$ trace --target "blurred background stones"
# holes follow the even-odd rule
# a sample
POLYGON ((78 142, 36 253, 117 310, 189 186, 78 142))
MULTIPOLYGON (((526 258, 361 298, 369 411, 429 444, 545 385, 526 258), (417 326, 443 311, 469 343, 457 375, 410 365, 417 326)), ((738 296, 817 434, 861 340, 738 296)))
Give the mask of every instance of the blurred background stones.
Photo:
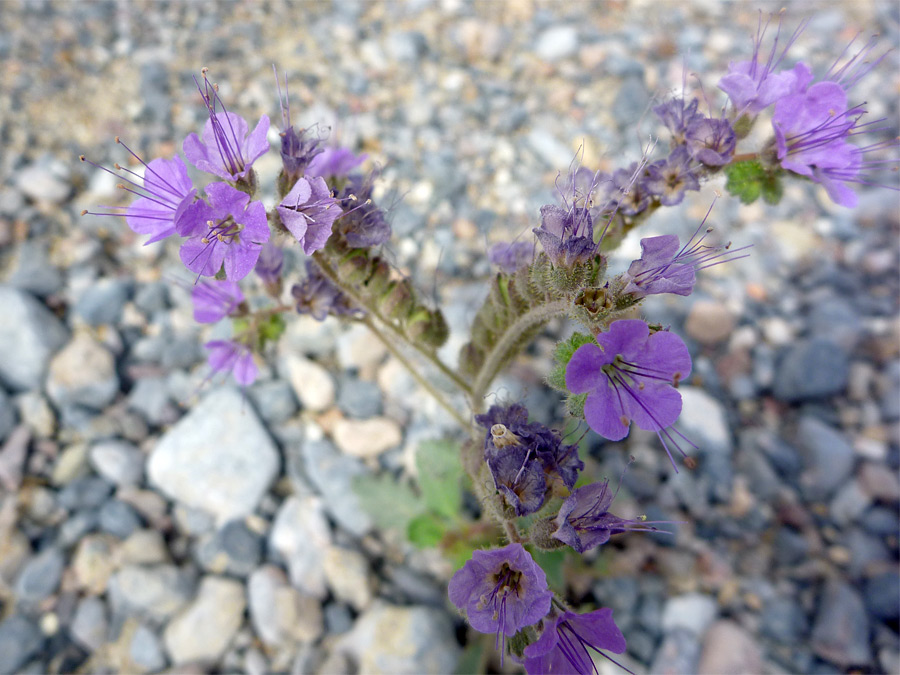
MULTIPOLYGON (((757 24, 757 4, 711 2, 465 2, 450 0, 237 3, 51 2, 4 3, 0 18, 0 620, 0 672, 135 672, 229 670, 252 672, 451 672, 460 656, 463 623, 445 600, 448 565, 380 530, 349 490, 354 477, 386 470, 407 476, 418 440, 453 433, 453 423, 374 341, 333 321, 293 320, 259 381, 245 393, 207 381, 201 342, 212 334, 192 321, 186 276, 171 245, 147 246, 118 219, 78 216, 82 209, 121 203, 114 178, 78 161, 80 153, 103 165, 130 162, 116 135, 147 159, 174 154, 187 133, 201 129, 205 113, 191 78, 207 65, 231 111, 280 120, 271 65, 289 76, 293 121, 362 152, 382 170, 378 193, 396 232, 385 254, 447 309, 451 361, 483 296, 489 244, 531 235, 541 205, 555 200, 554 181, 582 147, 585 166, 608 170, 631 163, 658 131, 647 108, 699 74, 710 97, 729 60, 746 59, 757 24)), ((706 271, 691 298, 650 297, 644 314, 683 334, 695 362, 679 427, 699 445, 697 469, 674 472, 654 435, 633 433, 627 443, 606 443, 590 434, 591 470, 615 479, 633 454, 619 498, 621 514, 684 522, 658 534, 620 536, 569 576, 570 599, 611 607, 630 644, 622 662, 636 672, 898 672, 898 590, 900 359, 897 193, 865 190, 855 211, 833 206, 819 188, 793 183, 778 208, 721 197, 710 216, 720 240, 753 245, 750 258, 706 271)), ((899 11, 894 2, 787 2, 786 28, 811 20, 790 52, 822 73, 857 32, 882 35, 884 49, 897 48, 899 11)), ((526 401, 535 419, 559 425, 563 410, 541 387, 554 341, 569 328, 553 325, 496 385, 497 397, 526 401)), ((610 263, 620 270, 639 252, 639 236, 692 233, 723 184, 714 182, 680 206, 660 213, 610 263)), ((853 88, 875 118, 897 121, 897 51, 853 88)), ((280 170, 274 151, 257 165, 264 185, 280 170)))

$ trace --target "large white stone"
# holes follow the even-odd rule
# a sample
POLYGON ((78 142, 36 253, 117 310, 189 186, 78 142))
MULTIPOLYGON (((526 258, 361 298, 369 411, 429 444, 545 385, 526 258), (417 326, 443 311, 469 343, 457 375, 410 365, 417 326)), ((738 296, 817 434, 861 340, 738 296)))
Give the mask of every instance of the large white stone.
POLYGON ((185 505, 203 510, 213 515, 219 524, 251 514, 275 477, 279 466, 279 457, 275 446, 253 409, 237 390, 223 387, 212 392, 162 437, 150 457, 147 467, 150 482, 171 498, 185 505))

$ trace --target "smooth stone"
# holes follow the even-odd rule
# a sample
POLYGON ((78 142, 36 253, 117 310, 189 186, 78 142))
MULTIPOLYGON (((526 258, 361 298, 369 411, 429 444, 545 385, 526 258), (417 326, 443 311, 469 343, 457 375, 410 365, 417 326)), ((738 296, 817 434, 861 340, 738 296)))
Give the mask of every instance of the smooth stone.
POLYGON ((108 626, 106 603, 100 598, 91 596, 80 599, 69 629, 75 642, 91 653, 97 650, 106 643, 108 626))
POLYGON ((136 615, 160 622, 168 619, 181 609, 193 596, 194 584, 188 575, 173 565, 155 565, 151 566, 125 565, 112 576, 108 585, 108 596, 112 610, 129 615, 136 615))
POLYGON ((160 426, 173 422, 177 418, 178 414, 170 396, 166 379, 161 377, 144 377, 137 381, 128 396, 128 408, 137 412, 151 425, 160 426))
POLYGON ((717 344, 730 337, 734 329, 735 319, 731 311, 724 305, 713 301, 699 300, 693 303, 685 321, 685 332, 692 338, 702 344, 710 346, 717 344))
POLYGON ((708 673, 712 675, 741 675, 745 673, 762 673, 763 658, 759 647, 753 636, 735 622, 727 620, 720 620, 713 624, 707 632, 704 639, 697 673, 708 673))
POLYGON ((364 609, 372 602, 373 594, 370 578, 370 570, 368 561, 359 551, 337 546, 331 546, 325 551, 324 562, 324 568, 326 580, 333 594, 338 600, 349 604, 359 612, 364 609))
POLYGON ((328 603, 324 608, 324 614, 325 626, 329 635, 337 635, 345 633, 353 627, 353 617, 349 608, 345 604, 328 603))
POLYGON ((715 599, 707 595, 699 593, 689 593, 669 598, 664 606, 662 616, 662 629, 668 633, 677 629, 683 629, 691 632, 697 636, 702 636, 713 622, 718 613, 718 607, 715 599))
POLYGON ((305 472, 323 498, 324 506, 339 525, 356 536, 361 536, 373 527, 371 516, 363 509, 357 496, 353 490, 353 482, 354 478, 365 473, 366 469, 359 460, 341 453, 327 440, 305 441, 301 447, 305 472))
POLYGON ((31 554, 31 546, 28 538, 17 528, 4 528, 0 540, 0 583, 10 587, 31 554))
POLYGON ((54 593, 59 586, 66 561, 62 552, 53 546, 41 552, 24 564, 14 587, 14 592, 19 600, 28 603, 37 603, 54 593))
POLYGON ((246 604, 243 585, 235 580, 213 576, 207 576, 202 579, 195 599, 166 626, 163 636, 165 647, 175 667, 195 662, 211 664, 217 662, 225 652, 241 625, 246 604))
POLYGON ((683 629, 677 629, 667 634, 658 648, 649 671, 655 675, 682 675, 686 673, 694 673, 698 672, 700 653, 700 645, 698 636, 689 630, 683 629))
POLYGON ((70 481, 58 494, 58 504, 69 511, 99 508, 113 492, 113 486, 106 480, 97 476, 83 476, 70 481))
POLYGON ((17 422, 17 414, 12 402, 3 389, 0 387, 0 443, 8 437, 15 427, 17 422))
POLYGON ((350 418, 359 419, 367 419, 380 415, 383 410, 381 390, 375 382, 362 381, 350 375, 344 375, 340 381, 340 388, 337 403, 339 409, 350 418))
POLYGON ((576 27, 569 25, 556 25, 545 29, 538 35, 534 47, 535 53, 542 59, 549 62, 555 62, 574 55, 578 47, 578 35, 576 27))
POLYGON ((881 573, 866 580, 864 586, 864 598, 866 607, 871 614, 880 620, 888 622, 897 620, 900 616, 900 578, 896 570, 881 573))
POLYGON ((805 414, 798 423, 797 440, 804 457, 804 468, 800 477, 800 485, 804 496, 808 499, 815 500, 827 498, 849 479, 854 466, 854 450, 842 433, 814 417, 805 414))
POLYGON ((278 452, 272 440, 250 406, 246 405, 240 393, 230 388, 220 388, 209 394, 183 418, 160 438, 148 461, 147 470, 149 481, 175 501, 212 513, 219 523, 249 515, 256 507, 277 474, 280 462, 278 452))
POLYGON ((303 408, 315 412, 322 412, 334 404, 336 390, 334 381, 330 373, 322 366, 315 362, 296 355, 289 355, 286 361, 287 375, 292 387, 303 408))
POLYGON ((16 186, 29 198, 35 202, 45 202, 51 204, 62 204, 71 193, 70 174, 68 166, 60 160, 50 155, 46 155, 16 171, 16 186))
POLYGON ((788 402, 795 402, 823 398, 843 392, 846 388, 849 377, 849 362, 847 354, 842 348, 827 338, 818 337, 795 342, 781 352, 775 375, 773 391, 776 398, 788 402))
POLYGON ((454 634, 452 621, 446 612, 434 608, 421 606, 403 607, 391 605, 379 600, 358 617, 353 629, 340 638, 336 649, 354 657, 360 673, 373 673, 419 675, 423 673, 446 673, 453 672, 459 657, 460 649, 454 634))
POLYGON ((110 499, 100 507, 98 515, 100 529, 121 539, 126 538, 142 527, 141 519, 133 507, 118 499, 110 499))
POLYGON ((388 450, 399 445, 402 441, 402 431, 399 425, 391 419, 383 417, 364 420, 340 420, 335 424, 332 435, 338 447, 345 453, 352 456, 362 458, 369 458, 376 457, 388 450))
POLYGON ((0 379, 15 391, 32 390, 40 387, 51 356, 65 344, 68 336, 67 330, 59 320, 47 307, 25 292, 0 284, 0 314, 5 318, 0 324, 0 379))
POLYGON ((873 462, 866 462, 860 467, 858 478, 861 489, 874 500, 889 503, 897 503, 900 499, 900 477, 897 472, 882 464, 877 464, 873 462))
POLYGON ((863 601, 855 589, 845 583, 838 581, 828 581, 822 594, 811 637, 812 648, 817 656, 833 663, 842 669, 846 669, 852 666, 860 667, 871 663, 872 656, 869 638, 869 622, 863 601))
POLYGON ((50 438, 54 435, 56 427, 56 416, 46 398, 36 391, 23 393, 16 397, 16 402, 21 420, 32 432, 38 438, 50 438))
POLYGON ((196 551, 199 564, 207 571, 218 574, 226 573, 238 576, 245 577, 258 567, 262 554, 262 539, 258 534, 249 529, 243 521, 235 520, 227 523, 214 534, 199 542, 196 551))
POLYGON ((23 242, 19 245, 17 253, 13 258, 5 281, 11 286, 40 297, 46 297, 61 290, 63 286, 63 278, 59 269, 48 260, 46 241, 31 239, 23 242))
POLYGON ((760 625, 762 633, 771 639, 783 644, 793 644, 807 634, 809 625, 806 613, 796 600, 788 597, 776 597, 765 604, 761 616, 762 620, 760 625))
POLYGON ((324 553, 331 542, 331 531, 325 516, 324 507, 321 498, 310 496, 301 498, 293 496, 285 500, 275 518, 269 537, 269 545, 283 557, 287 564, 292 584, 306 593, 320 599, 325 599, 327 592, 324 565, 324 553))
POLYGON ((299 409, 298 404, 290 384, 281 380, 260 382, 249 389, 248 393, 261 417, 265 421, 270 424, 278 424, 286 421, 295 415, 299 409))
POLYGON ((320 601, 316 598, 305 595, 290 585, 286 576, 281 569, 272 565, 266 565, 255 570, 249 577, 247 588, 249 611, 252 624, 257 634, 262 641, 271 647, 294 646, 300 643, 310 643, 319 638, 324 630, 323 616, 320 601))
POLYGON ((84 320, 88 325, 97 326, 106 324, 115 325, 120 321, 122 311, 132 289, 133 281, 122 279, 100 279, 85 290, 75 302, 72 308, 74 314, 84 320))
POLYGON ((31 621, 22 616, 14 614, 5 619, 0 625, 0 673, 11 673, 19 671, 31 658, 40 652, 44 643, 44 637, 38 627, 31 621))
POLYGON ((845 527, 859 518, 872 503, 871 497, 863 491, 858 480, 853 479, 839 487, 829 506, 829 510, 832 520, 841 527, 845 527))
POLYGON ((117 567, 116 550, 117 542, 112 536, 101 534, 85 536, 78 544, 71 562, 71 567, 77 587, 91 595, 100 595, 105 592, 110 578, 117 567))
POLYGON ((73 338, 51 361, 46 385, 49 398, 59 407, 78 405, 98 410, 102 409, 114 400, 119 390, 119 379, 115 369, 115 360, 111 352, 85 332, 79 332, 73 338))
POLYGON ((90 448, 89 455, 90 463, 99 474, 117 486, 124 485, 136 485, 142 481, 144 470, 145 455, 138 447, 131 443, 115 439, 98 442, 90 448))
POLYGON ((559 140, 548 130, 538 127, 530 130, 525 138, 525 143, 534 154, 540 160, 549 168, 556 170, 569 164, 574 156, 574 150, 559 140))
MULTIPOLYGON (((25 466, 32 435, 27 426, 21 425, 13 432, 4 443, 0 436, 0 488, 13 493, 18 491, 24 476, 25 466)), ((4 403, 0 399, 0 404, 4 403)))
POLYGON ((143 565, 164 564, 170 562, 168 549, 161 533, 155 530, 143 529, 134 532, 117 547, 116 558, 117 565, 125 566, 130 565, 143 565))
POLYGON ((682 412, 678 419, 677 426, 688 438, 699 446, 702 451, 719 454, 730 455, 733 447, 731 432, 723 405, 717 400, 701 389, 689 386, 683 386, 679 388, 682 398, 682 412))
POLYGON ((141 623, 133 633, 129 646, 128 655, 131 662, 148 672, 158 671, 166 666, 167 662, 162 643, 157 634, 141 623))
POLYGON ((338 363, 345 370, 354 369, 365 371, 376 368, 383 360, 387 353, 387 348, 378 340, 372 339, 371 332, 363 325, 353 325, 345 331, 341 332, 336 341, 338 363))

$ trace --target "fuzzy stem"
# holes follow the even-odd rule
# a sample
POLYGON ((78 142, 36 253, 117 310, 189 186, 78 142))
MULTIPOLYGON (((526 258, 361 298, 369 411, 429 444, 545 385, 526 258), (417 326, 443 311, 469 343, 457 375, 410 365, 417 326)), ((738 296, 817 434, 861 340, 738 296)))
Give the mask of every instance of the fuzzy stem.
POLYGON ((372 304, 367 302, 350 286, 345 284, 341 281, 320 252, 315 252, 311 257, 326 277, 358 306, 374 316, 398 338, 421 354, 427 360, 449 379, 466 395, 471 395, 471 390, 469 385, 437 357, 435 353, 412 341, 395 325, 389 320, 383 317, 372 304))
POLYGON ((388 350, 406 369, 421 387, 428 391, 431 395, 453 418, 463 429, 470 427, 470 422, 462 417, 450 404, 439 391, 432 386, 414 367, 406 357, 397 349, 396 345, 381 332, 369 316, 365 316, 361 321, 385 346, 388 350))
POLYGON ((540 305, 523 314, 511 325, 504 332, 488 354, 472 386, 471 393, 471 400, 474 412, 479 412, 483 401, 483 397, 487 388, 513 354, 511 352, 525 332, 547 322, 551 319, 565 314, 571 304, 571 299, 565 298, 540 305))

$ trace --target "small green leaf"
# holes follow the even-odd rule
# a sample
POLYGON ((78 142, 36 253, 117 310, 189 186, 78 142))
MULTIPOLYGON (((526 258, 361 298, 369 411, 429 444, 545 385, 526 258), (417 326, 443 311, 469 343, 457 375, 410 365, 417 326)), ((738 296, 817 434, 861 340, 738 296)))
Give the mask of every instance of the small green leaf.
POLYGON ((548 376, 547 380, 549 385, 556 390, 564 392, 568 392, 565 382, 566 367, 577 349, 583 345, 595 342, 592 336, 576 332, 566 340, 559 342, 556 347, 554 353, 556 364, 548 376))
POLYGON ((409 523, 407 529, 407 535, 410 542, 417 547, 423 549, 436 547, 441 541, 446 530, 444 521, 436 514, 432 512, 428 512, 415 517, 409 523))
POLYGON ((532 551, 532 555, 536 563, 542 568, 546 575, 549 587, 562 594, 565 590, 566 585, 565 583, 564 566, 567 553, 567 550, 549 551, 541 551, 536 549, 532 551))
POLYGON ((409 485, 397 481, 390 475, 383 474, 358 476, 353 483, 353 490, 358 497, 363 510, 371 515, 376 525, 384 529, 398 529, 405 532, 411 520, 425 511, 424 501, 418 497, 409 485))
POLYGON ((419 445, 416 455, 416 464, 424 502, 432 510, 450 519, 457 518, 461 507, 461 481, 463 470, 460 458, 460 449, 457 443, 444 440, 427 440, 419 445))
POLYGON ((264 322, 260 324, 259 333, 263 343, 276 341, 283 333, 286 327, 286 324, 281 314, 273 314, 264 322))
POLYGON ((780 171, 767 169, 758 160, 749 160, 729 165, 725 170, 727 176, 726 189, 732 194, 740 198, 741 202, 749 205, 761 196, 769 203, 776 204, 780 201, 783 191, 780 179, 780 171))

